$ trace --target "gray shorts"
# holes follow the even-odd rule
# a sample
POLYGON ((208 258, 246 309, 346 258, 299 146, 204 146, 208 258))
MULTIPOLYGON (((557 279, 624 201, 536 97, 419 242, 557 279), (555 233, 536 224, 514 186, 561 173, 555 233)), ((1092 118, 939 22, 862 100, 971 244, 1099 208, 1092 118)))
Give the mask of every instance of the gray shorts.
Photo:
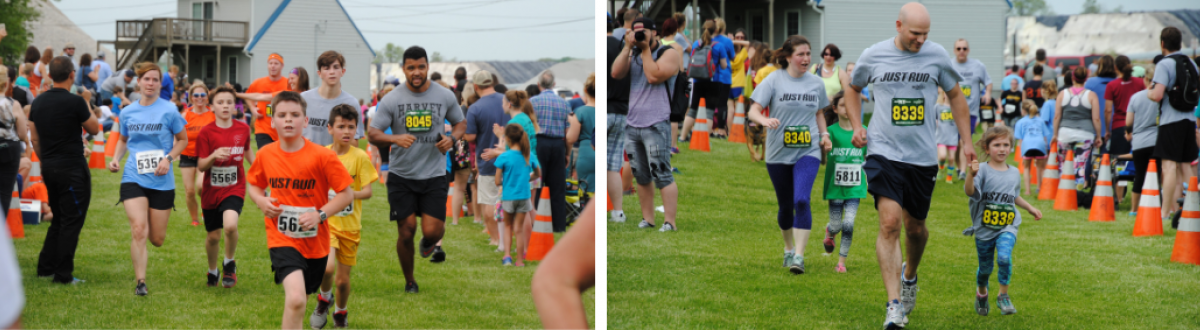
POLYGON ((626 127, 626 148, 631 156, 630 161, 634 177, 639 185, 649 184, 653 178, 656 187, 660 189, 674 183, 672 172, 670 149, 671 145, 670 140, 671 129, 668 121, 663 121, 644 128, 639 128, 630 126, 626 127))
POLYGON ((529 199, 522 199, 520 200, 508 200, 502 201, 502 208, 504 212, 509 213, 520 213, 529 212, 533 211, 533 205, 529 199))
POLYGON ((616 114, 607 114, 607 149, 606 171, 613 172, 620 172, 624 158, 625 137, 626 115, 616 114))
MULTIPOLYGON (((706 106, 706 119, 710 121, 709 125, 713 125, 711 121, 714 119, 714 114, 715 108, 710 106, 706 106)), ((697 107, 692 107, 688 109, 686 116, 695 119, 698 111, 697 107)))

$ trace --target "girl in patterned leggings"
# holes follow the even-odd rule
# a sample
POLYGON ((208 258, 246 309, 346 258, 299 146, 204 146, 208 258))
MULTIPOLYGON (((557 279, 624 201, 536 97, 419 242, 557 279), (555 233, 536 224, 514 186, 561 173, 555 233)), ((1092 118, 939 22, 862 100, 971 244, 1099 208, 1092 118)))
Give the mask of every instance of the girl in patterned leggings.
POLYGON ((840 273, 846 273, 845 263, 853 237, 854 222, 861 197, 865 198, 867 193, 865 175, 861 167, 865 160, 866 147, 856 148, 852 143, 853 129, 848 116, 843 92, 839 91, 832 96, 831 105, 822 111, 836 113, 836 119, 828 128, 832 149, 827 155, 827 164, 825 174, 824 198, 829 202, 829 219, 823 244, 827 255, 832 253, 835 247, 834 237, 840 232, 842 236, 838 263, 834 270, 840 273))

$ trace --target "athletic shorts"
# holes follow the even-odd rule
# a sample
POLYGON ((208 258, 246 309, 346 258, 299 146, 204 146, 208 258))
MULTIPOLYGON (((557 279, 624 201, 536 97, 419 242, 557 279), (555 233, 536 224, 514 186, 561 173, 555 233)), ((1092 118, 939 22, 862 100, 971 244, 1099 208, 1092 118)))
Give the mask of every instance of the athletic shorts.
POLYGON ((120 184, 119 202, 123 202, 129 199, 144 197, 148 199, 149 207, 156 210, 172 210, 174 207, 175 190, 157 190, 144 188, 136 183, 130 182, 120 184))
POLYGON ((360 231, 344 231, 336 230, 331 227, 329 231, 331 243, 330 246, 336 249, 336 258, 339 263, 350 266, 356 266, 357 252, 360 241, 360 231))
POLYGON ((1163 125, 1158 127, 1158 134, 1154 151, 1154 157, 1165 161, 1168 160, 1183 163, 1189 163, 1197 158, 1200 149, 1195 142, 1196 138, 1195 131, 1196 127, 1194 122, 1187 120, 1183 120, 1163 125))
POLYGON ((1047 155, 1042 151, 1041 150, 1031 149, 1032 150, 1027 150, 1022 156, 1023 158, 1034 159, 1046 159, 1047 155))
POLYGON ((687 116, 690 117, 695 118, 695 110, 699 107, 700 99, 706 99, 705 103, 710 115, 713 108, 711 90, 714 83, 708 79, 700 79, 693 79, 692 96, 687 116))
POLYGON ((735 101, 735 102, 742 96, 744 89, 744 87, 734 87, 736 88, 731 88, 729 96, 729 99, 735 101))
POLYGON ((438 176, 424 180, 409 180, 392 173, 388 173, 387 185, 388 201, 390 208, 390 220, 395 221, 403 220, 412 215, 422 216, 427 214, 438 220, 444 221, 446 214, 446 202, 448 190, 445 176, 438 176))
POLYGON ((892 161, 882 156, 876 155, 869 155, 863 167, 868 177, 868 192, 874 196, 876 210, 878 207, 880 198, 885 197, 895 201, 914 218, 923 220, 927 218, 938 169, 937 166, 917 166, 905 163, 892 161))
MULTIPOLYGON (((1133 182, 1132 192, 1140 194, 1145 180, 1150 160, 1154 159, 1156 162, 1156 167, 1157 173, 1162 173, 1162 162, 1155 157, 1153 157, 1155 147, 1147 147, 1131 151, 1134 159, 1135 174, 1133 182)), ((1161 176, 1157 179, 1161 181, 1161 176)))
POLYGON ((937 144, 938 147, 943 147, 947 148, 947 150, 951 151, 955 151, 959 148, 957 147, 959 146, 955 145, 937 144))
POLYGON ((210 232, 222 229, 223 227, 223 215, 226 211, 231 210, 236 212, 240 215, 242 211, 244 204, 243 198, 234 196, 230 196, 221 201, 217 208, 213 209, 206 209, 202 210, 206 230, 210 232))
POLYGON ((194 168, 198 167, 198 163, 199 157, 192 157, 184 155, 181 155, 179 161, 179 168, 194 168))
POLYGON ((302 271, 304 279, 306 295, 317 292, 323 280, 326 264, 328 256, 316 259, 306 259, 297 249, 290 247, 269 248, 269 255, 271 262, 271 267, 274 274, 276 284, 281 284, 286 277, 295 271, 302 271))
MULTIPOLYGON (((613 172, 617 172, 621 171, 622 163, 622 152, 624 151, 625 139, 626 115, 618 114, 607 114, 607 150, 606 171, 613 172)), ((487 204, 494 204, 496 199, 492 199, 492 202, 487 204)))
POLYGON ((506 200, 502 201, 502 208, 504 212, 509 213, 522 213, 529 212, 533 211, 533 205, 529 199, 520 199, 518 200, 506 200))
POLYGON ((274 142, 270 135, 265 133, 256 133, 255 136, 257 147, 259 150, 266 146, 274 142))
POLYGON ((1128 127, 1120 127, 1112 130, 1111 138, 1109 142, 1108 150, 1111 155, 1118 155, 1129 154, 1131 151, 1131 142, 1125 138, 1125 133, 1128 129, 1128 127))
POLYGON ((476 200, 477 204, 493 205, 500 201, 500 186, 495 184, 495 176, 480 176, 478 187, 478 196, 476 200))

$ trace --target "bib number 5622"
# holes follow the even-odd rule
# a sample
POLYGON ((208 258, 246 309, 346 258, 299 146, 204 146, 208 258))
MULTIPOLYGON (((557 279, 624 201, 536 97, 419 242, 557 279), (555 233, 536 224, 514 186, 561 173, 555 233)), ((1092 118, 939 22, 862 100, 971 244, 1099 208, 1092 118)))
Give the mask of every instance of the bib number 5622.
POLYGON ((317 211, 312 207, 305 207, 305 208, 283 205, 281 207, 282 211, 280 215, 277 219, 277 227, 278 231, 286 236, 294 238, 308 238, 315 237, 317 233, 317 227, 304 231, 299 222, 299 218, 301 214, 317 211))

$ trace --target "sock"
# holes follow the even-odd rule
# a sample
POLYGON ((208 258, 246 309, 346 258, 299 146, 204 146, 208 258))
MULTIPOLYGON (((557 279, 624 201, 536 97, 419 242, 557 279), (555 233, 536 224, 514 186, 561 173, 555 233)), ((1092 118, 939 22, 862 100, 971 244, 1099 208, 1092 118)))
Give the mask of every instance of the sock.
POLYGON ((234 261, 234 259, 226 258, 224 258, 224 262, 223 265, 229 265, 229 263, 234 261))
POLYGON ((335 306, 335 313, 347 311, 347 309, 346 308, 338 307, 335 306))
POLYGON ((613 218, 624 218, 624 212, 621 210, 613 210, 611 214, 613 218))
POLYGON ((321 291, 321 293, 319 294, 323 295, 321 296, 329 300, 332 300, 333 297, 332 292, 332 288, 328 291, 321 291))
POLYGON ((902 271, 901 277, 902 281, 906 284, 914 284, 918 281, 917 280, 916 276, 913 277, 915 278, 910 280, 906 278, 905 277, 902 271))
POLYGON ((210 274, 214 275, 218 275, 218 270, 216 269, 211 269, 207 272, 210 274))
POLYGON ((793 249, 791 250, 785 249, 785 253, 787 253, 794 254, 795 250, 793 249))

